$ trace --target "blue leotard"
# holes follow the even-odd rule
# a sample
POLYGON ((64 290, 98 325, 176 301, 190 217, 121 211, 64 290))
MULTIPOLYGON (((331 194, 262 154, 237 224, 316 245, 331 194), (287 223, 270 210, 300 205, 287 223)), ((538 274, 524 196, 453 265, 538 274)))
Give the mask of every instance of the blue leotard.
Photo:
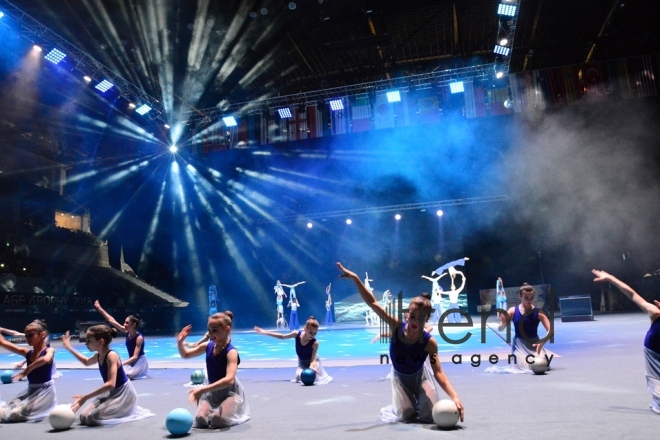
POLYGON ((417 341, 411 345, 402 340, 402 336, 405 332, 408 323, 401 323, 394 331, 390 343, 390 356, 393 368, 396 372, 407 375, 414 374, 421 370, 428 355, 426 351, 426 347, 432 335, 424 330, 421 342, 417 341))
MULTIPOLYGON (((119 361, 116 377, 115 389, 119 388, 127 382, 130 381, 129 380, 123 368, 123 365, 119 361)), ((106 382, 108 378, 108 374, 107 370, 108 370, 107 360, 108 354, 113 350, 110 350, 106 355, 103 361, 103 363, 99 362, 99 370, 104 382, 106 382)))
MULTIPOLYGON (((213 383, 225 377, 227 373, 227 356, 228 352, 236 349, 230 342, 216 355, 214 355, 213 350, 216 345, 214 341, 209 341, 206 350, 206 364, 208 379, 208 383, 213 383)), ((238 356, 238 364, 240 364, 240 356, 238 356)))
MULTIPOLYGON (((51 364, 49 363, 36 368, 27 375, 28 381, 31 384, 40 384, 48 382, 52 379, 52 371, 51 364)), ((26 355, 27 367, 32 363, 31 358, 34 350, 30 350, 26 355)), ((37 359, 45 355, 47 349, 44 349, 39 355, 37 359)))

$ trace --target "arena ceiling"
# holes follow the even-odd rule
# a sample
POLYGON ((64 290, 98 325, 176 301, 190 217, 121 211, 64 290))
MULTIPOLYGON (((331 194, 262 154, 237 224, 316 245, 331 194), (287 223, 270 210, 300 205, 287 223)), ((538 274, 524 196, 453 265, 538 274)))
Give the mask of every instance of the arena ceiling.
MULTIPOLYGON (((498 0, 300 0, 293 1, 256 0, 11 0, 11 4, 76 46, 175 112, 214 107, 221 103, 244 102, 278 96, 402 77, 418 74, 494 62, 493 48, 498 36, 498 0)), ((519 0, 512 55, 509 60, 511 72, 613 59, 660 52, 660 38, 657 31, 658 12, 649 0, 519 0)))

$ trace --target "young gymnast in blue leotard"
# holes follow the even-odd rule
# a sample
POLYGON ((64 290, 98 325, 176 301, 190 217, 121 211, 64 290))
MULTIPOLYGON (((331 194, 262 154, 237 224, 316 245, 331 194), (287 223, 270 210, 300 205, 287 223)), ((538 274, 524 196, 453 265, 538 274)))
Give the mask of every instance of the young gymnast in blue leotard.
POLYGON ((255 325, 254 329, 257 333, 266 335, 280 339, 291 339, 295 338, 295 347, 298 358, 298 365, 295 376, 292 382, 300 382, 300 377, 303 370, 307 368, 313 369, 316 373, 315 384, 321 385, 329 383, 333 378, 327 374, 318 355, 319 342, 315 338, 318 331, 319 325, 318 321, 312 316, 307 319, 303 331, 294 331, 284 334, 271 331, 267 331, 255 325))
POLYGON ((198 405, 195 421, 196 428, 221 428, 243 423, 250 418, 249 409, 244 390, 236 374, 240 359, 238 352, 231 343, 230 334, 234 315, 229 311, 213 314, 208 321, 208 330, 209 340, 192 348, 187 348, 184 343, 192 328, 191 324, 184 327, 177 337, 178 351, 183 358, 189 358, 206 353, 206 360, 207 378, 202 386, 189 390, 189 401, 198 405))
POLYGON ((459 410, 461 422, 463 419, 463 406, 459 397, 442 369, 437 353, 438 349, 437 342, 424 328, 432 309, 429 297, 420 296, 413 298, 410 302, 407 322, 389 314, 376 299, 355 273, 343 267, 341 263, 336 263, 342 277, 353 281, 362 299, 391 330, 390 353, 393 368, 392 383, 392 404, 381 410, 381 420, 386 422, 407 421, 432 422, 432 406, 440 399, 439 391, 435 385, 436 382, 454 402, 459 410))
POLYGON ((102 308, 98 300, 93 304, 98 312, 114 327, 121 331, 126 333, 126 346, 129 357, 123 363, 124 369, 128 377, 132 380, 142 379, 148 377, 149 365, 144 349, 144 337, 142 333, 138 331, 141 321, 140 315, 131 315, 127 316, 123 324, 121 324, 102 308))
POLYGON ((19 394, 7 404, 0 406, 0 422, 16 422, 39 421, 47 416, 57 403, 54 382, 51 375, 54 356, 54 349, 47 346, 48 331, 45 322, 41 320, 35 320, 26 327, 24 332, 26 340, 31 349, 19 346, 7 341, 0 333, 0 346, 24 357, 28 363, 26 369, 18 372, 12 376, 12 380, 19 380, 26 376, 29 384, 27 389, 19 394))
POLYGON ((80 423, 87 426, 112 425, 146 418, 155 415, 150 411, 137 405, 138 396, 130 380, 125 372, 118 354, 110 349, 109 345, 116 334, 116 330, 103 324, 90 327, 86 333, 86 345, 89 351, 97 352, 88 358, 71 346, 68 330, 62 338, 63 345, 68 350, 82 363, 87 366, 98 364, 103 383, 100 387, 86 394, 74 396, 75 400, 70 408, 75 412, 91 399, 94 399, 82 409, 80 415, 80 423))

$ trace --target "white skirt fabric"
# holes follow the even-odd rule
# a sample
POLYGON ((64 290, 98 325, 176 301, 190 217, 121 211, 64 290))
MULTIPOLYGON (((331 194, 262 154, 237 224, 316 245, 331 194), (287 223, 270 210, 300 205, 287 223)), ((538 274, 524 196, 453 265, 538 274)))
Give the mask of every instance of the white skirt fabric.
MULTIPOLYGON (((316 385, 324 385, 330 383, 333 379, 325 370, 321 361, 317 356, 316 363, 317 361, 317 370, 316 377, 314 383, 316 385)), ((303 370, 307 368, 305 365, 299 362, 299 364, 296 370, 295 377, 290 382, 300 383, 301 382, 300 378, 303 370)))
POLYGON ((0 406, 0 411, 2 413, 1 422, 18 422, 39 421, 48 416, 54 407, 57 405, 56 392, 53 379, 47 382, 39 384, 29 384, 27 389, 20 393, 8 403, 0 406))
POLYGON ((245 391, 238 377, 235 377, 234 385, 230 387, 219 390, 206 393, 202 395, 197 415, 195 418, 195 428, 209 428, 213 429, 226 427, 241 424, 250 419, 250 409, 245 395, 245 391), (211 411, 207 414, 201 414, 201 406, 207 403, 211 411))
MULTIPOLYGON (((489 373, 512 374, 534 374, 529 363, 526 360, 527 356, 536 357, 536 350, 533 346, 534 342, 526 341, 522 338, 514 337, 512 344, 512 353, 516 358, 515 364, 504 367, 492 366, 485 369, 484 371, 489 373)), ((549 355, 544 348, 541 353, 541 357, 549 355)))
POLYGON ((386 423, 407 422, 417 421, 427 423, 432 422, 432 410, 434 405, 440 398, 442 391, 434 376, 429 358, 428 357, 421 370, 417 373, 410 375, 401 374, 392 369, 390 375, 392 391, 392 403, 381 409, 380 420, 386 423))
POLYGON ((652 397, 652 400, 650 406, 651 410, 656 414, 660 415, 660 354, 657 353, 645 347, 644 346, 645 361, 647 385, 652 397))
POLYGON ((80 424, 92 426, 99 425, 113 425, 146 418, 156 415, 147 409, 142 408, 137 405, 137 394, 130 380, 123 385, 108 392, 96 397, 92 402, 84 406, 80 414, 80 424))
POLYGON ((123 365, 124 370, 127 376, 131 380, 137 380, 147 378, 149 370, 149 365, 147 360, 146 355, 142 355, 131 365, 123 365))

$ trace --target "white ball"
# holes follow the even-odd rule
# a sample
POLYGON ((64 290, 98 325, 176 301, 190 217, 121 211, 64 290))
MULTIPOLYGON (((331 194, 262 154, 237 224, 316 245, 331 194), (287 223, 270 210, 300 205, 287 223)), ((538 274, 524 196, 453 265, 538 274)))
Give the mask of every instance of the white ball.
POLYGON ((453 427, 457 424, 460 417, 459 411, 455 403, 452 400, 444 399, 435 403, 432 410, 432 415, 434 423, 441 428, 447 429, 453 427))
POLYGON ((548 364, 546 358, 541 356, 538 356, 534 357, 534 363, 530 364, 530 366, 534 374, 540 375, 545 374, 548 368, 548 364))
POLYGON ((70 428, 74 422, 75 418, 75 414, 71 409, 70 405, 66 404, 56 405, 49 415, 49 422, 53 429, 58 430, 64 430, 70 428))

